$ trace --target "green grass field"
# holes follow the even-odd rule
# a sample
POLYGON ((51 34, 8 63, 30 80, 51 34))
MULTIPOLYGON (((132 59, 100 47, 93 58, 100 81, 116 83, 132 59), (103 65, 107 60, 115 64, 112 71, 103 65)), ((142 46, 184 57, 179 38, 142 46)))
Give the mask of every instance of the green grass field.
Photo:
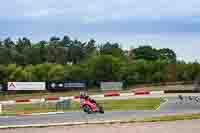
MULTIPOLYGON (((146 98, 142 99, 137 99, 119 100, 105 100, 97 101, 104 107, 105 111, 110 111, 125 110, 123 111, 132 110, 155 110, 161 103, 165 101, 164 99, 160 98, 146 98)), ((8 106, 3 107, 3 114, 1 115, 14 115, 18 113, 32 113, 47 112, 62 111, 60 110, 56 110, 56 108, 55 103, 49 103, 48 105, 34 104, 18 104, 14 106, 8 106)), ((75 102, 73 102, 69 108, 62 110, 65 111, 78 111, 80 110, 80 106, 79 103, 75 102)))
POLYGON ((146 98, 142 99, 136 99, 120 100, 107 100, 99 102, 104 106, 105 110, 113 111, 114 110, 125 110, 123 111, 130 110, 155 110, 161 103, 165 101, 164 99, 160 98, 146 98))
POLYGON ((178 115, 164 116, 159 117, 145 118, 146 119, 139 121, 142 122, 156 122, 165 121, 169 121, 184 120, 189 120, 196 119, 200 119, 200 114, 187 114, 183 115, 178 115))

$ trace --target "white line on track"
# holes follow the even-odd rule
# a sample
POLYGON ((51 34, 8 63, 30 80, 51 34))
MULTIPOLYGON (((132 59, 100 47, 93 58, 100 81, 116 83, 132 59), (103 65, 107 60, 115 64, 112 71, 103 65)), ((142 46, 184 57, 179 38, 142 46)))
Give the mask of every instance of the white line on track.
POLYGON ((161 103, 156 109, 155 111, 160 109, 162 105, 163 107, 165 103, 166 104, 168 101, 167 97, 165 100, 164 98, 165 102, 161 103))

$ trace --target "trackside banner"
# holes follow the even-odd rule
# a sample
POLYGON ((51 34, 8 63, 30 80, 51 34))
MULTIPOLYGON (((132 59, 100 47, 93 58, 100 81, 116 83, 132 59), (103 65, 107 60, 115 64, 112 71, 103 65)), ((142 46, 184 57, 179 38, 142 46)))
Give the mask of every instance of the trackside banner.
POLYGON ((123 83, 121 82, 101 82, 100 85, 101 89, 104 90, 122 90, 123 86, 123 83))
POLYGON ((85 81, 48 81, 47 84, 47 89, 50 90, 68 90, 73 89, 71 90, 76 89, 85 89, 86 87, 87 86, 85 81))
POLYGON ((21 90, 26 90, 24 91, 30 90, 34 90, 32 91, 37 90, 46 90, 45 82, 8 82, 8 90, 16 90, 14 91, 21 90))

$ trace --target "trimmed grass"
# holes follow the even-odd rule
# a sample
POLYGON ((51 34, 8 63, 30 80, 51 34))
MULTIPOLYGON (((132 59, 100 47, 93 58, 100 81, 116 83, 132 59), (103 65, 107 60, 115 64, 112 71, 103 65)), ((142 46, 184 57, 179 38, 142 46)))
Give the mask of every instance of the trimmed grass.
MULTIPOLYGON (((106 100, 96 101, 99 103, 103 106, 106 111, 117 111, 121 110, 125 111, 132 110, 155 110, 161 103, 165 101, 164 99, 160 98, 145 98, 143 99, 137 99, 119 100, 106 100)), ((34 104, 18 104, 14 106, 8 107, 4 107, 3 114, 3 115, 7 115, 19 113, 28 113, 26 114, 30 113, 49 112, 60 111, 55 109, 55 103, 49 103, 48 105, 34 104)), ((76 102, 73 102, 70 107, 70 108, 65 109, 62 111, 79 111, 80 109, 80 104, 76 102)))
POLYGON ((140 122, 156 122, 165 121, 169 121, 184 120, 189 120, 196 119, 200 119, 200 114, 188 114, 186 115, 180 115, 166 116, 157 117, 147 118, 143 119, 145 120, 140 120, 140 122))
POLYGON ((144 99, 135 99, 119 100, 106 100, 100 101, 100 104, 102 104, 106 111, 107 110, 111 111, 116 110, 121 110, 125 111, 130 110, 155 110, 159 105, 165 101, 164 99, 160 98, 146 98, 144 99))

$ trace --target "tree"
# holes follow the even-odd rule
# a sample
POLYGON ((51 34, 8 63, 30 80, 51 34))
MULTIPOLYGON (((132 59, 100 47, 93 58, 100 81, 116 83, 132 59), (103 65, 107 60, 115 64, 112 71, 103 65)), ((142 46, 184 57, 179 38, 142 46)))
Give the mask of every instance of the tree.
POLYGON ((52 79, 51 78, 50 76, 52 76, 47 73, 51 70, 52 66, 53 68, 55 64, 37 64, 39 65, 35 65, 33 69, 34 78, 36 78, 33 80, 37 81, 41 81, 39 82, 43 81, 47 81, 52 79))
POLYGON ((102 55, 100 56, 94 57, 88 62, 88 66, 89 70, 90 71, 92 76, 93 76, 93 79, 100 80, 119 80, 119 75, 118 77, 120 70, 120 68, 122 64, 122 61, 119 59, 110 55, 102 55))
POLYGON ((11 37, 10 39, 9 37, 5 39, 2 43, 6 48, 10 48, 14 47, 15 44, 14 43, 11 39, 11 37))
POLYGON ((63 65, 55 64, 57 65, 55 65, 53 67, 53 64, 48 72, 48 76, 50 79, 51 80, 64 80, 65 74, 64 76, 64 72, 65 70, 63 65))
POLYGON ((76 65, 74 65, 70 67, 68 67, 68 76, 70 76, 66 78, 68 79, 73 80, 87 80, 89 78, 89 74, 85 67, 78 64, 76 65))
POLYGON ((85 44, 80 42, 81 41, 75 40, 74 40, 68 49, 67 55, 68 59, 69 62, 73 62, 73 64, 77 64, 81 62, 81 60, 85 58, 85 54, 84 49, 85 44))
POLYGON ((12 59, 11 50, 7 48, 1 47, 0 48, 0 64, 7 64, 12 63, 12 59))
POLYGON ((188 72, 186 71, 187 69, 187 64, 185 62, 181 61, 182 62, 178 61, 176 64, 177 70, 176 74, 177 76, 177 80, 179 81, 188 80, 189 78, 188 72))
POLYGON ((56 47, 59 46, 60 42, 60 38, 55 36, 54 36, 50 38, 49 45, 56 47))
POLYGON ((124 57, 124 53, 122 49, 120 47, 118 43, 114 43, 106 42, 105 44, 100 47, 100 53, 106 55, 111 55, 115 57, 120 57, 118 58, 124 57))
POLYGON ((52 63, 65 64, 67 63, 67 49, 64 47, 56 47, 50 46, 46 49, 48 50, 47 59, 49 63, 52 63))
POLYGON ((159 83, 165 80, 165 78, 166 80, 165 75, 164 76, 162 72, 155 72, 152 76, 152 82, 155 82, 153 83, 158 82, 159 83))
POLYGON ((33 81, 37 81, 35 75, 34 70, 35 66, 31 65, 26 65, 28 66, 24 67, 24 70, 26 73, 25 77, 26 81, 30 81, 28 82, 33 81))
POLYGON ((42 57, 42 56, 40 52, 40 48, 27 48, 23 50, 24 54, 24 60, 25 64, 34 64, 32 65, 40 64, 44 63, 44 59, 43 61, 41 57, 42 57))
POLYGON ((7 64, 6 71, 7 79, 6 77, 7 81, 14 81, 17 80, 12 78, 15 78, 10 75, 14 75, 13 74, 16 70, 17 69, 17 65, 15 64, 9 64, 8 66, 7 64))
POLYGON ((0 47, 3 47, 3 43, 0 39, 0 47))
POLYGON ((40 41, 39 41, 38 45, 39 44, 42 46, 46 46, 44 45, 48 44, 48 42, 44 40, 40 41))
POLYGON ((95 47, 96 43, 95 45, 96 41, 93 39, 91 39, 91 41, 90 39, 85 47, 87 56, 90 56, 96 49, 96 45, 95 47))
MULTIPOLYGON (((23 53, 23 49, 24 50, 27 48, 31 48, 31 41, 27 38, 25 37, 21 38, 23 39, 19 38, 16 44, 16 49, 19 53, 23 53)), ((22 54, 22 56, 23 56, 23 55, 22 54)))
POLYGON ((31 46, 31 42, 28 38, 24 37, 22 39, 24 49, 25 48, 30 48, 31 46))
POLYGON ((171 62, 175 62, 176 60, 176 55, 174 51, 168 48, 165 48, 158 50, 159 54, 159 58, 163 60, 167 60, 171 62))
POLYGON ((40 41, 37 45, 39 49, 40 57, 42 63, 47 63, 47 56, 48 50, 47 46, 48 42, 47 42, 43 40, 44 41, 40 41))
POLYGON ((134 58, 137 59, 141 59, 153 61, 157 60, 159 57, 159 55, 156 49, 154 49, 150 46, 141 46, 135 49, 134 50, 134 58))
POLYGON ((60 46, 67 47, 69 47, 70 46, 72 42, 70 38, 71 37, 65 36, 64 36, 62 40, 60 42, 60 46))
POLYGON ((0 82, 6 82, 7 81, 7 77, 8 77, 6 68, 8 68, 4 65, 0 65, 0 82))
POLYGON ((22 81, 27 81, 27 72, 20 66, 18 66, 13 72, 10 76, 9 78, 11 81, 15 81, 20 82, 20 81, 24 82, 22 81))
POLYGON ((167 48, 157 49, 150 46, 143 46, 127 51, 122 49, 118 43, 107 42, 99 47, 98 43, 93 39, 91 39, 87 42, 83 42, 77 39, 72 40, 67 35, 60 39, 59 37, 54 36, 49 39, 48 43, 45 39, 34 44, 27 37, 19 38, 15 43, 9 37, 0 42, 0 79, 5 82, 8 80, 25 81, 35 81, 58 80, 113 80, 117 81, 126 80, 130 84, 159 82, 172 81, 193 81, 200 73, 200 64, 196 62, 189 63, 177 61, 176 58, 176 53, 172 50, 167 48), (66 65, 71 61, 73 65, 66 65))

